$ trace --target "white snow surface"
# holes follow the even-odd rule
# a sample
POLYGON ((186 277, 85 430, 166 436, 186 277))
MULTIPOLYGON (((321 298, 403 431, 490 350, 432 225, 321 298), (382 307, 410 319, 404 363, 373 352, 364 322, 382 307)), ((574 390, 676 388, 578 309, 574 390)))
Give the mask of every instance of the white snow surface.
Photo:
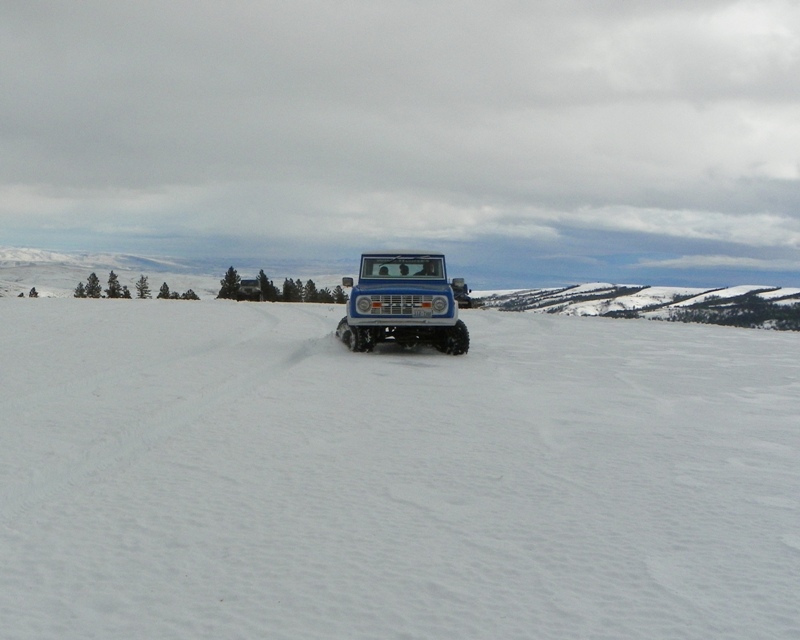
POLYGON ((0 554, 0 635, 4 640, 177 638, 364 639, 795 639, 800 637, 800 342, 796 334, 693 325, 474 310, 461 312, 473 338, 469 354, 456 358, 425 348, 404 351, 387 344, 368 354, 351 354, 332 334, 344 308, 333 305, 0 297, 0 554))

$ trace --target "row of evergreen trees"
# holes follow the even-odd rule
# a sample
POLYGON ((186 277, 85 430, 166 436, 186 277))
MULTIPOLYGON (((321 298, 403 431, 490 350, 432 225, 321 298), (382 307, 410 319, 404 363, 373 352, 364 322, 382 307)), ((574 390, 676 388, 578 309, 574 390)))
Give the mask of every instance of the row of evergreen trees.
MULTIPOLYGON (((232 265, 220 281, 221 286, 217 298, 225 299, 294 302, 311 302, 345 304, 349 298, 340 284, 332 290, 326 287, 318 289, 313 280, 309 279, 305 284, 299 279, 286 278, 281 289, 261 269, 256 279, 255 295, 252 286, 243 289, 242 280, 232 265)), ((112 270, 109 275, 105 290, 95 272, 91 273, 87 279, 86 283, 80 282, 74 291, 74 298, 93 298, 132 299, 133 295, 127 286, 120 283, 117 275, 112 270)), ((191 289, 181 294, 171 290, 165 281, 156 296, 157 299, 200 300, 196 293, 191 289)), ((137 299, 153 298, 147 275, 142 275, 134 286, 137 299)), ((37 297, 38 293, 33 288, 29 297, 37 297)))
MULTIPOLYGON (((81 281, 77 286, 74 292, 74 298, 102 298, 131 299, 132 295, 127 286, 120 283, 117 275, 112 270, 109 275, 108 286, 104 291, 97 276, 94 272, 90 274, 85 285, 81 281)), ((199 296, 190 289, 182 294, 171 290, 165 281, 161 287, 156 297, 158 299, 200 300, 199 296)), ((135 285, 137 299, 144 299, 153 298, 147 276, 142 275, 135 285)))
POLYGON ((670 311, 669 320, 678 322, 712 324, 750 328, 770 328, 779 330, 800 331, 800 303, 790 304, 778 304, 749 293, 735 304, 712 297, 708 298, 703 304, 686 309, 676 309, 670 311))
POLYGON ((217 298, 239 300, 297 302, 310 302, 343 304, 347 302, 348 297, 341 285, 337 285, 332 291, 327 286, 319 290, 313 280, 309 279, 305 284, 299 279, 285 278, 283 285, 280 289, 268 278, 263 269, 259 273, 256 279, 257 285, 255 294, 242 290, 242 279, 232 265, 220 281, 221 286, 217 298))

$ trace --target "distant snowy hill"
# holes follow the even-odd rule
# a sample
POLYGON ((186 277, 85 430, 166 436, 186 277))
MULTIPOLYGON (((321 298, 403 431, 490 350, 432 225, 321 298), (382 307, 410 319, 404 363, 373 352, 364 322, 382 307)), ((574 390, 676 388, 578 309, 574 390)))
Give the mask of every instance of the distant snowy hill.
POLYGON ((143 275, 147 275, 151 289, 157 291, 163 282, 167 282, 171 289, 183 291, 191 288, 202 297, 216 295, 221 275, 216 277, 198 273, 197 268, 190 263, 162 257, 146 257, 122 254, 88 253, 60 253, 36 249, 0 247, 0 296, 17 296, 21 293, 27 295, 34 286, 41 297, 71 297, 79 282, 85 282, 88 276, 94 271, 104 286, 112 269, 121 283, 134 292, 134 283, 143 275))
POLYGON ((562 288, 536 289, 508 292, 474 292, 472 296, 479 295, 482 306, 507 311, 528 311, 566 315, 662 319, 677 319, 749 326, 768 326, 772 328, 795 328, 775 325, 773 316, 793 314, 795 305, 800 305, 800 288, 792 288, 761 285, 744 285, 715 289, 630 285, 618 285, 607 283, 590 283, 562 288), (752 322, 714 322, 718 315, 730 320, 734 316, 739 319, 755 314, 760 319, 752 322))
POLYGON ((247 262, 222 263, 218 261, 186 260, 166 257, 84 252, 55 252, 32 248, 16 248, 0 247, 0 297, 26 295, 35 287, 40 297, 72 297, 76 286, 94 272, 105 288, 110 271, 114 271, 120 282, 133 292, 135 282, 143 275, 147 276, 152 290, 156 292, 165 281, 173 292, 191 289, 202 298, 216 297, 220 287, 220 280, 229 266, 234 266, 242 278, 255 278, 261 268, 268 268, 267 275, 279 288, 285 278, 313 279, 319 288, 326 287, 332 288, 341 282, 342 275, 352 275, 348 272, 339 272, 339 265, 311 260, 306 264, 295 261, 273 261, 272 265, 247 262))
POLYGON ((37 249, 9 248, 0 247, 0 268, 51 265, 86 268, 107 267, 122 269, 134 269, 147 268, 161 270, 173 270, 178 271, 187 270, 188 266, 170 258, 143 257, 123 254, 89 253, 85 252, 75 253, 61 253, 37 249))

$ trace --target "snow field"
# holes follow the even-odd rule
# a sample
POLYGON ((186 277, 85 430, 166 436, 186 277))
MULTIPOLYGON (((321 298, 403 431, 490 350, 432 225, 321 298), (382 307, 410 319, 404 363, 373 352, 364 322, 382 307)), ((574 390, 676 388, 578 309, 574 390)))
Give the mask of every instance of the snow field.
POLYGON ((370 354, 351 354, 332 335, 344 309, 334 305, 0 298, 0 438, 0 617, 4 638, 507 638, 795 638, 800 636, 800 454, 798 407, 800 344, 797 335, 651 322, 475 311, 461 313, 473 336, 469 355, 451 358, 430 349, 403 351, 386 344, 370 354))

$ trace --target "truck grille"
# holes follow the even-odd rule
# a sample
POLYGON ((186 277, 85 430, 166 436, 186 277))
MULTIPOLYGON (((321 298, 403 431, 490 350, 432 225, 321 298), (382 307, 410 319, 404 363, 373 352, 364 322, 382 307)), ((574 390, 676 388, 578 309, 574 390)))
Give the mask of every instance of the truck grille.
POLYGON ((371 308, 371 315, 390 316, 408 315, 409 316, 430 315, 432 307, 433 295, 370 295, 372 303, 371 308))

